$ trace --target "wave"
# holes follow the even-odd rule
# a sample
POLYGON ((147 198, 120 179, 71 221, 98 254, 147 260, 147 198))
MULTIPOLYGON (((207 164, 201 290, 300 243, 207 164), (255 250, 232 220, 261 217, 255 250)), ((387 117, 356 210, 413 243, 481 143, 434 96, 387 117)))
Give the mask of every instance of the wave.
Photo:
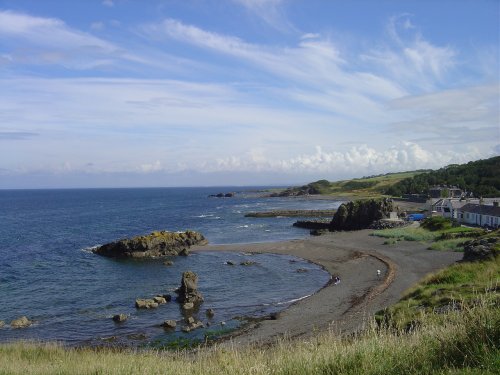
POLYGON ((79 250, 87 253, 93 253, 93 249, 94 250, 102 246, 102 244, 96 244, 98 245, 88 246, 90 247, 85 247, 79 250))
POLYGON ((200 214, 202 215, 193 216, 197 218, 203 218, 212 217, 215 215, 211 214, 200 214))

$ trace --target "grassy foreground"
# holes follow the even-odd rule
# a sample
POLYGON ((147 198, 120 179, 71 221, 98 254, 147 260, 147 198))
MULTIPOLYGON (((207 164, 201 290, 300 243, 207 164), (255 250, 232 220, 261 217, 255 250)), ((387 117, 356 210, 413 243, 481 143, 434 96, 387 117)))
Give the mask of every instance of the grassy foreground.
POLYGON ((325 332, 308 341, 282 340, 272 347, 260 348, 234 348, 220 347, 202 348, 194 353, 176 353, 156 351, 145 351, 141 352, 88 349, 66 349, 55 344, 16 343, 0 345, 0 374, 229 374, 451 374, 497 374, 500 367, 500 314, 498 292, 500 279, 498 258, 492 261, 459 264, 430 276, 408 293, 404 299, 390 309, 378 315, 378 326, 375 320, 368 324, 370 328, 358 336, 349 338, 336 336, 330 332, 325 332), (460 308, 444 309, 439 310, 434 307, 447 306, 454 299, 460 303, 460 308), (400 325, 394 322, 407 322, 400 325), (409 318, 413 323, 408 325, 409 318))

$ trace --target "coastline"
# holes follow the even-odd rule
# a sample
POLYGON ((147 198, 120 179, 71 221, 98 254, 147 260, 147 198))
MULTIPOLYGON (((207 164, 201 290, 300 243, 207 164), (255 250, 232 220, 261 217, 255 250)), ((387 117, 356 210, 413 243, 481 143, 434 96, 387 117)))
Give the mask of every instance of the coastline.
POLYGON ((295 338, 308 338, 319 332, 330 330, 339 335, 352 334, 363 328, 367 320, 377 311, 397 302, 405 291, 427 274, 450 265, 463 257, 461 253, 426 250, 427 244, 412 242, 402 242, 395 246, 384 245, 381 238, 370 236, 372 229, 350 232, 337 232, 311 238, 279 242, 244 244, 214 245, 194 246, 191 251, 223 251, 269 253, 293 255, 320 265, 333 276, 340 276, 341 282, 337 286, 330 282, 310 296, 294 303, 280 313, 276 320, 260 320, 246 324, 243 328, 230 334, 220 345, 240 346, 273 344, 282 337, 295 338), (377 270, 381 270, 381 276, 377 277, 377 270))

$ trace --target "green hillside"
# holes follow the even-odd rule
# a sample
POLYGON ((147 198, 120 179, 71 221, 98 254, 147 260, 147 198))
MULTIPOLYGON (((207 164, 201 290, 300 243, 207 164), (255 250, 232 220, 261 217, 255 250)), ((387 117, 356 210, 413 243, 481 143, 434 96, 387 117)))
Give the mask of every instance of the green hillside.
POLYGON ((298 187, 293 187, 271 194, 274 196, 297 196, 310 194, 311 195, 326 195, 339 197, 373 198, 382 196, 388 188, 401 181, 429 171, 425 170, 419 170, 410 172, 390 173, 381 175, 371 176, 354 179, 331 182, 327 180, 321 180, 298 187))
POLYGON ((471 192, 477 197, 496 197, 500 196, 500 156, 487 159, 475 161, 460 165, 455 164, 444 167, 435 171, 430 171, 407 178, 403 179, 388 187, 383 193, 394 196, 400 196, 404 194, 428 194, 429 187, 436 185, 443 185, 456 186, 466 191, 471 192))

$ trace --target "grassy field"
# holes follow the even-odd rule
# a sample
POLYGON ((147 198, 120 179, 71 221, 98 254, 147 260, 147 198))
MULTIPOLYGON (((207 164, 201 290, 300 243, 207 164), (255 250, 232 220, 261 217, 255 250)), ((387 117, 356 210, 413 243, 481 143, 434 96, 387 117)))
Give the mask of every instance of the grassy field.
MULTIPOLYGON (((326 180, 321 180, 314 182, 302 187, 291 188, 290 191, 296 191, 303 190, 307 187, 312 187, 320 194, 334 197, 354 199, 367 198, 378 198, 384 196, 384 191, 389 187, 402 180, 426 172, 424 171, 413 171, 411 172, 391 173, 383 175, 331 182, 326 180)), ((283 190, 279 189, 273 189, 272 192, 276 193, 283 190)))
POLYGON ((319 333, 317 337, 307 340, 282 340, 272 347, 236 348, 230 347, 219 347, 201 348, 195 352, 136 351, 101 349, 67 349, 55 344, 16 343, 0 345, 0 374, 187 374, 191 375, 210 374, 382 374, 497 374, 500 367, 500 312, 499 305, 500 259, 487 261, 457 264, 428 277, 408 292, 398 304, 377 314, 377 318, 367 322, 369 328, 356 337, 339 337, 330 332, 319 333))
POLYGON ((396 245, 398 241, 412 241, 425 242, 429 243, 429 249, 444 251, 463 251, 463 244, 469 240, 476 238, 478 235, 483 233, 482 229, 465 227, 453 227, 451 221, 442 223, 440 219, 440 223, 435 227, 427 225, 425 229, 425 222, 419 226, 410 226, 398 228, 379 230, 374 231, 372 235, 385 238, 384 244, 391 245, 396 245), (430 227, 435 230, 426 229, 430 227))

